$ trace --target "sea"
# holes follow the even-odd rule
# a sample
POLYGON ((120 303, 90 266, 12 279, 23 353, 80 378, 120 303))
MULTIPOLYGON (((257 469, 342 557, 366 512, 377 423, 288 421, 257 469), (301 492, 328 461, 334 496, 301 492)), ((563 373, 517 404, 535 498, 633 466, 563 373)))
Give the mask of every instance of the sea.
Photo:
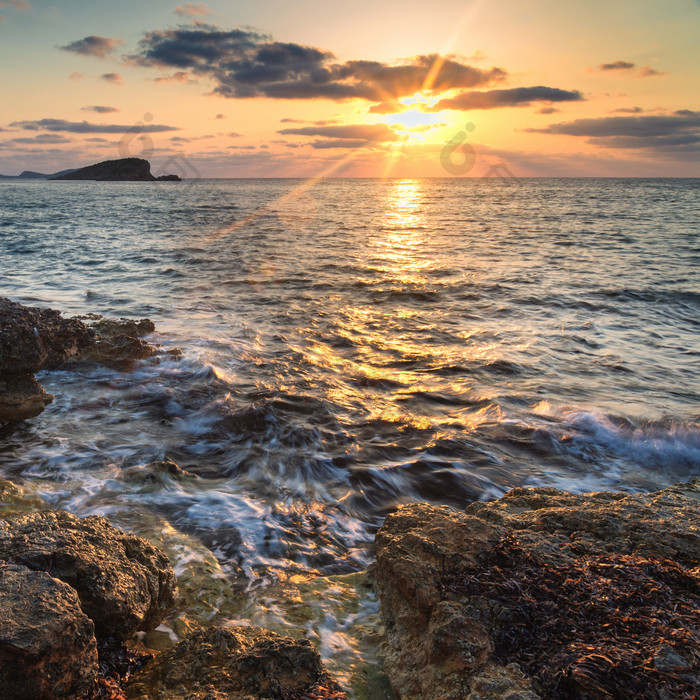
POLYGON ((421 500, 462 509, 473 501, 495 499, 514 487, 550 486, 576 493, 598 490, 650 491, 700 475, 700 179, 445 179, 197 179, 174 183, 115 183, 0 180, 0 294, 27 305, 57 308, 66 316, 95 313, 110 317, 150 317, 157 329, 148 341, 183 354, 152 357, 127 372, 87 363, 71 364, 36 376, 55 399, 39 418, 0 430, 0 474, 49 506, 82 515, 97 514, 166 548, 182 580, 179 609, 145 642, 166 647, 195 624, 258 624, 313 640, 353 697, 391 698, 380 669, 378 600, 361 573, 372 562, 372 539, 386 516, 403 504, 421 500), (144 466, 166 458, 187 471, 186 476, 149 473, 144 466))

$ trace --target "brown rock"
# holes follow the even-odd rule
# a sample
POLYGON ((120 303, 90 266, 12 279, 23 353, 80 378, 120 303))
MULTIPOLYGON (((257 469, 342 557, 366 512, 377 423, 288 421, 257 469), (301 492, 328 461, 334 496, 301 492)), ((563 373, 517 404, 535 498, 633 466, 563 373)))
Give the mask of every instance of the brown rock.
POLYGON ((54 368, 62 364, 71 356, 75 356, 92 342, 93 332, 77 319, 64 319, 58 311, 24 306, 5 298, 0 298, 0 376, 21 376, 35 373, 41 369, 54 368))
POLYGON ((5 700, 59 700, 77 697, 90 688, 97 674, 97 652, 93 622, 82 612, 77 594, 71 587, 43 572, 31 571, 21 565, 0 564, 0 696, 5 700))
POLYGON ((10 422, 26 420, 39 415, 54 398, 45 392, 32 376, 37 371, 58 366, 77 354, 92 342, 93 332, 77 319, 63 319, 58 311, 25 306, 0 297, 0 422, 10 422))
POLYGON ((318 653, 309 640, 284 637, 267 630, 253 627, 216 628, 194 632, 174 647, 161 653, 131 680, 127 688, 127 695, 130 700, 190 700, 194 698, 224 700, 249 700, 261 698, 277 698, 288 694, 298 698, 318 683, 325 683, 329 680, 318 653))
POLYGON ((33 570, 45 571, 68 584, 77 591, 83 611, 94 621, 97 635, 126 639, 136 631, 154 629, 162 620, 164 615, 173 604, 177 594, 175 577, 165 554, 141 538, 120 531, 111 526, 105 518, 94 516, 79 518, 60 510, 26 514, 13 514, 0 521, 0 558, 17 562, 33 570))
MULTIPOLYGON (((496 502, 471 504, 465 512, 421 503, 406 506, 389 516, 375 538, 376 576, 387 640, 384 669, 401 700, 493 699, 532 700, 540 696, 541 673, 534 685, 519 666, 500 656, 502 648, 515 648, 528 626, 543 622, 526 616, 550 610, 565 616, 573 595, 581 596, 578 605, 591 605, 591 616, 599 589, 601 604, 594 614, 607 615, 605 594, 619 597, 621 605, 628 605, 627 590, 635 591, 629 613, 618 614, 623 628, 634 615, 634 605, 646 606, 660 618, 650 629, 651 647, 627 647, 628 631, 596 637, 589 647, 575 637, 568 641, 557 635, 561 649, 583 649, 572 661, 562 654, 562 676, 571 698, 606 698, 615 673, 641 674, 634 687, 643 688, 650 663, 660 670, 674 666, 685 674, 678 682, 692 683, 699 670, 688 657, 692 645, 678 620, 691 625, 693 588, 700 556, 700 479, 649 494, 594 493, 577 496, 552 489, 514 489, 496 502), (547 598, 540 604, 525 590, 528 580, 515 574, 525 564, 547 584, 547 598), (675 604, 664 603, 671 590, 687 591, 688 599, 678 603, 677 617, 675 604), (607 658, 618 652, 622 654, 618 663, 607 658), (595 654, 596 645, 603 645, 608 651, 595 654), (503 567, 515 566, 512 579, 503 567), (648 650, 652 661, 643 659, 648 650)), ((660 697, 676 697, 675 680, 657 674, 647 682, 660 690, 660 697)), ((552 620, 549 630, 571 629, 552 620)), ((522 657, 533 668, 531 649, 522 657)), ((639 615, 641 635, 646 612, 639 615)))
POLYGON ((46 406, 53 401, 53 396, 45 391, 32 375, 25 375, 20 377, 0 377, 0 422, 12 422, 28 420, 42 413, 46 406))

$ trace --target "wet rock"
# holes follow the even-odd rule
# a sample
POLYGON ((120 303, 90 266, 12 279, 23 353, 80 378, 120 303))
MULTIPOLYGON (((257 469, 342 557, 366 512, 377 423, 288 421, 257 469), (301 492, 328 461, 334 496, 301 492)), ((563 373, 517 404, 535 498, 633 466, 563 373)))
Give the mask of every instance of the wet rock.
POLYGON ((77 355, 92 342, 93 332, 77 319, 64 319, 57 310, 24 306, 5 298, 0 298, 0 376, 21 376, 35 373, 42 369, 51 369, 63 364, 69 357, 77 355))
POLYGON ((95 341, 80 354, 79 360, 94 362, 110 367, 126 371, 130 370, 138 360, 148 359, 153 356, 166 354, 172 357, 178 357, 182 354, 180 350, 175 348, 164 352, 159 347, 142 340, 142 337, 155 331, 155 326, 150 319, 132 319, 122 318, 114 319, 104 318, 97 314, 88 314, 78 317, 86 322, 95 334, 95 341))
POLYGON ((45 391, 32 375, 25 375, 20 377, 0 377, 0 422, 16 422, 31 419, 42 413, 46 406, 53 401, 53 396, 45 391))
POLYGON ((123 470, 120 475, 120 480, 130 483, 139 485, 166 485, 174 481, 179 482, 191 480, 197 480, 199 477, 190 473, 173 462, 169 460, 163 460, 150 463, 144 466, 139 466, 129 467, 123 470))
POLYGON ((575 495, 548 488, 514 489, 496 502, 471 504, 464 513, 445 506, 411 504, 390 515, 376 537, 376 576, 386 634, 385 670, 401 700, 493 699, 528 700, 550 696, 550 681, 560 682, 572 698, 608 698, 618 672, 635 691, 630 696, 645 697, 643 687, 659 688, 660 697, 682 697, 672 677, 659 675, 662 668, 682 669, 686 676, 677 681, 692 684, 700 669, 691 667, 692 631, 682 632, 683 624, 697 625, 698 565, 700 558, 700 479, 649 494, 598 493, 575 495), (526 570, 542 581, 546 596, 530 589, 526 570), (565 617, 575 606, 579 616, 569 627, 565 617), (627 624, 638 624, 638 635, 628 633, 627 624), (557 667, 557 678, 548 664, 555 655, 557 667), (537 658, 550 644, 550 658, 537 658), (645 630, 646 620, 656 617, 658 621, 645 630), (656 676, 645 676, 656 663, 656 676))
POLYGON ((148 630, 156 627, 173 604, 177 594, 175 576, 165 555, 143 539, 121 532, 110 525, 105 518, 94 516, 80 518, 61 511, 46 511, 32 514, 13 514, 0 521, 0 558, 19 563, 35 571, 45 571, 68 584, 77 591, 83 611, 94 621, 97 635, 126 639, 138 630, 148 630))
POLYGON ((34 379, 33 374, 43 369, 50 369, 59 366, 69 358, 77 355, 92 342, 93 332, 77 319, 64 319, 58 311, 25 306, 0 297, 0 422, 13 422, 26 420, 38 416, 53 399, 34 379))
POLYGON ((247 700, 262 698, 278 698, 288 694, 298 697, 319 683, 329 684, 329 679, 318 653, 307 639, 298 640, 278 635, 270 631, 254 627, 215 627, 205 631, 196 631, 171 649, 162 652, 140 672, 134 676, 127 688, 127 695, 130 700, 189 700, 193 698, 211 698, 231 700, 247 700))
POLYGON ((22 487, 5 479, 0 479, 0 517, 3 518, 14 512, 34 512, 45 508, 44 502, 40 499, 27 494, 22 487))
POLYGON ((93 623, 82 611, 77 594, 71 587, 43 572, 33 571, 23 566, 2 564, 0 568, 0 696, 6 700, 57 700, 77 697, 90 688, 97 674, 97 650, 93 623))

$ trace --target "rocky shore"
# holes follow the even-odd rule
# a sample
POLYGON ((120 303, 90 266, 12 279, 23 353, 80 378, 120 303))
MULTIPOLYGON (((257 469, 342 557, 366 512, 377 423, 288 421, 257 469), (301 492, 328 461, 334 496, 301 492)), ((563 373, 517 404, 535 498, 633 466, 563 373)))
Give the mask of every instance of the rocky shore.
MULTIPOLYGON (((141 339, 155 330, 154 324, 148 319, 106 319, 97 314, 65 319, 57 310, 24 306, 5 298, 0 298, 0 423, 18 422, 37 417, 55 398, 46 392, 33 376, 41 370, 54 369, 68 362, 94 362, 119 369, 130 369, 137 360, 146 359, 161 352, 159 348, 141 339)), ((177 356, 180 351, 172 350, 168 354, 177 356)))
MULTIPOLYGON (((404 506, 388 516, 375 538, 376 562, 357 579, 356 588, 376 585, 381 605, 381 624, 367 624, 367 637, 381 637, 385 671, 397 700, 607 700, 613 698, 676 700, 697 698, 700 676, 700 478, 647 495, 605 492, 576 495, 550 488, 514 489, 495 502, 466 504, 463 509, 419 503, 404 506)), ((167 552, 144 539, 117 529, 101 516, 78 517, 49 507, 14 483, 0 479, 0 697, 12 700, 344 700, 348 697, 323 665, 318 651, 308 639, 294 638, 209 615, 175 627, 180 641, 156 653, 142 642, 178 605, 178 582, 167 552)), ((108 319, 93 314, 67 320, 54 310, 27 307, 0 298, 0 422, 18 422, 36 417, 52 399, 34 379, 34 373, 70 362, 98 362, 123 371, 163 350, 143 339, 156 330, 150 320, 108 319)), ((149 486, 198 478, 169 460, 124 468, 119 479, 149 486)), ((195 578, 181 572, 180 589, 195 608, 217 565, 211 554, 211 567, 195 578)), ((230 581, 217 577, 217 595, 235 595, 230 581)), ((380 695, 365 695, 359 700, 380 700, 380 695)), ((324 588, 307 586, 317 597, 324 588)))

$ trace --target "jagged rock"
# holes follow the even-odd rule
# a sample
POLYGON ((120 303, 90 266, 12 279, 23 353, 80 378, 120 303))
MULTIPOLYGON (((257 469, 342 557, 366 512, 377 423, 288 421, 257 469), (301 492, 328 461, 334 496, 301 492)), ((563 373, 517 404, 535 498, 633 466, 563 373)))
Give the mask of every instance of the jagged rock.
POLYGON ((13 514, 0 521, 0 559, 11 560, 37 571, 45 571, 68 584, 77 591, 83 611, 94 621, 97 635, 126 639, 138 630, 148 630, 157 626, 173 603, 177 594, 175 577, 166 555, 141 538, 120 531, 111 526, 106 519, 98 516, 79 518, 63 511, 46 511, 32 514, 13 514))
POLYGON ((42 413, 46 406, 53 401, 53 396, 45 391, 31 374, 18 377, 0 377, 0 422, 16 422, 31 419, 42 413))
POLYGON ((124 469, 121 473, 119 478, 123 481, 135 484, 149 485, 166 484, 173 481, 195 480, 199 478, 178 466, 177 464, 169 460, 151 462, 144 466, 135 466, 124 469))
POLYGON ((77 697, 89 689, 95 679, 98 670, 96 641, 93 622, 82 612, 76 592, 68 585, 43 572, 33 571, 20 565, 0 564, 0 696, 6 700, 59 700, 77 697))
POLYGON ((0 377, 18 377, 57 367, 65 362, 69 357, 78 355, 82 349, 91 344, 94 333, 78 319, 64 319, 57 310, 24 306, 5 298, 0 298, 0 377))
MULTIPOLYGON (((672 619, 676 603, 655 607, 654 596, 669 596, 672 590, 688 591, 688 601, 678 601, 680 618, 692 625, 693 596, 699 592, 697 567, 700 560, 700 479, 649 494, 595 493, 576 496, 549 488, 514 489, 496 502, 471 504, 464 513, 445 506, 411 503, 389 516, 375 538, 376 576, 386 634, 385 671, 401 700, 489 700, 493 699, 526 700, 549 696, 541 688, 542 676, 526 677, 519 665, 503 657, 503 648, 516 648, 518 637, 540 621, 527 616, 536 611, 551 610, 565 615, 576 593, 584 606, 598 603, 596 591, 622 592, 623 601, 631 589, 641 602, 630 605, 650 605, 662 621, 668 613, 673 640, 663 640, 661 621, 651 631, 649 650, 652 665, 670 658, 666 650, 676 644, 675 652, 685 664, 681 680, 691 687, 700 676, 680 644, 689 644, 672 619), (528 582, 516 575, 525 565, 547 582, 549 598, 521 613, 522 606, 531 602, 532 592, 523 592, 528 582), (503 543, 515 543, 510 551, 503 543)), ((561 673, 570 698, 611 698, 601 683, 614 677, 615 668, 637 669, 642 675, 648 671, 649 660, 635 667, 628 664, 648 652, 645 646, 627 653, 627 638, 619 645, 622 635, 598 640, 608 650, 597 658, 575 635, 572 639, 555 638, 561 650, 571 649, 573 656, 561 673), (619 651, 627 666, 604 660, 619 651)), ((655 676, 638 682, 658 686, 660 698, 678 697, 677 689, 664 690, 664 682, 677 682, 670 677, 655 676)), ((537 654, 533 643, 526 654, 537 654)))
POLYGON ((329 683, 329 677, 321 662, 320 656, 310 641, 283 637, 265 629, 253 627, 215 627, 208 630, 194 632, 174 647, 161 653, 131 680, 127 688, 127 695, 130 700, 190 700, 194 698, 212 698, 230 700, 250 700, 254 698, 277 698, 289 694, 298 697, 318 683, 329 683))
POLYGON ((92 342, 93 332, 77 319, 63 319, 58 311, 24 306, 5 298, 0 298, 0 422, 10 422, 26 420, 39 415, 54 397, 45 392, 32 375, 39 370, 56 367, 77 354, 92 342))
POLYGON ((173 357, 179 357, 182 353, 177 349, 171 349, 165 353, 158 347, 150 344, 140 338, 155 331, 155 326, 150 319, 132 319, 122 318, 114 319, 104 318, 97 314, 88 314, 78 317, 86 321, 88 325, 95 334, 95 341, 77 358, 84 361, 91 361, 121 370, 130 370, 137 360, 147 359, 155 355, 167 354, 173 357))

